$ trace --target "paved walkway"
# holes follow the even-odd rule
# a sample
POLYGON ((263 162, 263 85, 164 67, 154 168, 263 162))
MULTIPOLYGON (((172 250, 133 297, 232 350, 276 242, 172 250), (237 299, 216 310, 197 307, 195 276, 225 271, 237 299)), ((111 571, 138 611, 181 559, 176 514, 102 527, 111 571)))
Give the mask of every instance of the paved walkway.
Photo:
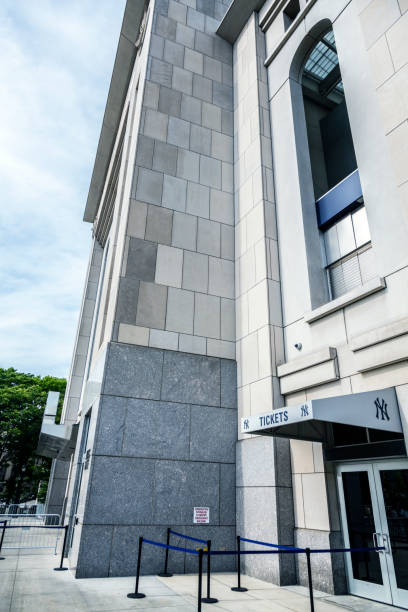
MULTIPOLYGON (((169 579, 164 579, 153 576, 142 577, 140 583, 141 591, 146 594, 146 599, 132 600, 125 596, 134 589, 134 578, 75 579, 70 571, 54 572, 53 568, 58 565, 59 558, 49 554, 18 554, 5 551, 7 558, 0 562, 0 612, 116 612, 132 610, 159 610, 163 612, 195 612, 197 608, 197 577, 192 575, 175 576, 169 579)), ((246 593, 233 593, 229 587, 235 584, 236 578, 234 574, 214 574, 212 582, 212 595, 220 600, 218 604, 201 606, 203 610, 242 612, 308 612, 309 604, 306 589, 298 586, 280 588, 244 575, 242 581, 250 590, 246 593)), ((315 612, 339 612, 343 609, 359 612, 397 612, 394 608, 351 596, 331 596, 316 591, 315 612)))

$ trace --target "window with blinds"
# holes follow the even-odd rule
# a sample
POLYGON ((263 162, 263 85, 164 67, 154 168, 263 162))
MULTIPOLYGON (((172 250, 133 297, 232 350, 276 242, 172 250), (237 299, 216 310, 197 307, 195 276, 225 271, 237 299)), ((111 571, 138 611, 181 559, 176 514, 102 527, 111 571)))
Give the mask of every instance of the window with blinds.
POLYGON ((331 298, 334 299, 365 283, 376 276, 375 262, 372 248, 365 207, 363 206, 354 212, 342 218, 323 233, 327 265, 327 269, 331 298))

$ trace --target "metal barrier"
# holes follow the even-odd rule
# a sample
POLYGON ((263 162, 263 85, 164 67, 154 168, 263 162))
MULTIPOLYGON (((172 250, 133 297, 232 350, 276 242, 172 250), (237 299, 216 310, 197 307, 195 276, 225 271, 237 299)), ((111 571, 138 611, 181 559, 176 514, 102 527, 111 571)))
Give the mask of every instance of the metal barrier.
MULTIPOLYGON (((139 591, 139 584, 143 543, 169 550, 173 550, 198 555, 198 592, 197 611, 201 612, 201 604, 206 601, 206 598, 202 598, 202 582, 203 556, 206 554, 209 560, 211 556, 226 555, 236 555, 238 563, 238 588, 234 587, 231 590, 240 592, 249 590, 240 586, 240 559, 241 555, 270 554, 305 554, 307 562, 308 581, 310 608, 311 612, 315 610, 314 605, 313 586, 311 562, 311 554, 338 553, 368 552, 384 550, 386 547, 374 547, 331 549, 319 549, 301 548, 279 545, 238 537, 237 542, 237 550, 231 551, 212 551, 211 548, 195 550, 179 547, 150 540, 139 537, 136 580, 134 592, 128 594, 127 597, 136 599, 145 597, 147 596, 139 591), (240 541, 244 541, 275 549, 273 550, 240 550, 240 541)), ((187 539, 196 540, 198 539, 178 534, 187 539)))
POLYGON ((0 515, 0 524, 3 524, 0 550, 41 549, 54 549, 54 554, 57 554, 58 545, 61 538, 61 527, 59 523, 60 515, 0 515))
MULTIPOLYGON (((61 552, 60 564, 58 568, 55 568, 55 571, 64 571, 68 569, 63 567, 63 562, 67 539, 68 525, 62 526, 44 526, 46 525, 38 526, 37 525, 31 526, 9 525, 7 520, 0 521, 0 529, 2 533, 0 539, 0 555, 3 549, 24 548, 54 548, 54 554, 57 554, 57 545, 60 538, 61 531, 63 531, 63 542, 61 552), (42 531, 46 533, 49 532, 53 534, 52 538, 57 538, 55 546, 40 546, 4 546, 4 545, 9 539, 13 539, 13 533, 24 532, 28 532, 32 531, 36 533, 32 534, 38 537, 38 532, 42 531), (58 532, 56 537, 54 532, 58 532)), ((4 560, 4 557, 0 556, 0 560, 4 560)))
POLYGON ((8 524, 25 526, 28 525, 51 525, 60 526, 60 514, 32 514, 12 513, 10 514, 4 513, 0 515, 0 522, 7 519, 8 524))

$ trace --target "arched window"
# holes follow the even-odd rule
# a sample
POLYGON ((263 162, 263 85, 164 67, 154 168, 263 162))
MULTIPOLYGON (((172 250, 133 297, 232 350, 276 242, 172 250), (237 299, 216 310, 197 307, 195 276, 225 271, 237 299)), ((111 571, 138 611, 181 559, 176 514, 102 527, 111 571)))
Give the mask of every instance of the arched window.
POLYGON ((336 46, 333 30, 329 29, 319 39, 307 56, 302 73, 302 88, 311 166, 319 229, 323 232, 325 259, 330 293, 332 300, 375 277, 375 267, 370 235, 359 177, 336 46))

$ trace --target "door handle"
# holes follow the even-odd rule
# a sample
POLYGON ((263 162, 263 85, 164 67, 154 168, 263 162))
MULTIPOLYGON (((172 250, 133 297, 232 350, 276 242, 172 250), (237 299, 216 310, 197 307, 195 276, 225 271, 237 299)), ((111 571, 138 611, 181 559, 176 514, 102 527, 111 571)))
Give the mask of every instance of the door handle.
POLYGON ((381 534, 382 538, 382 546, 386 547, 385 548, 384 552, 383 550, 382 552, 390 554, 391 550, 390 549, 390 543, 389 538, 387 534, 381 534))
MULTIPOLYGON (((375 548, 378 548, 383 546, 383 543, 380 543, 379 538, 383 536, 384 535, 378 532, 374 532, 376 533, 373 533, 373 543, 375 548)), ((382 550, 378 550, 377 552, 378 554, 382 554, 386 551, 382 550)))

